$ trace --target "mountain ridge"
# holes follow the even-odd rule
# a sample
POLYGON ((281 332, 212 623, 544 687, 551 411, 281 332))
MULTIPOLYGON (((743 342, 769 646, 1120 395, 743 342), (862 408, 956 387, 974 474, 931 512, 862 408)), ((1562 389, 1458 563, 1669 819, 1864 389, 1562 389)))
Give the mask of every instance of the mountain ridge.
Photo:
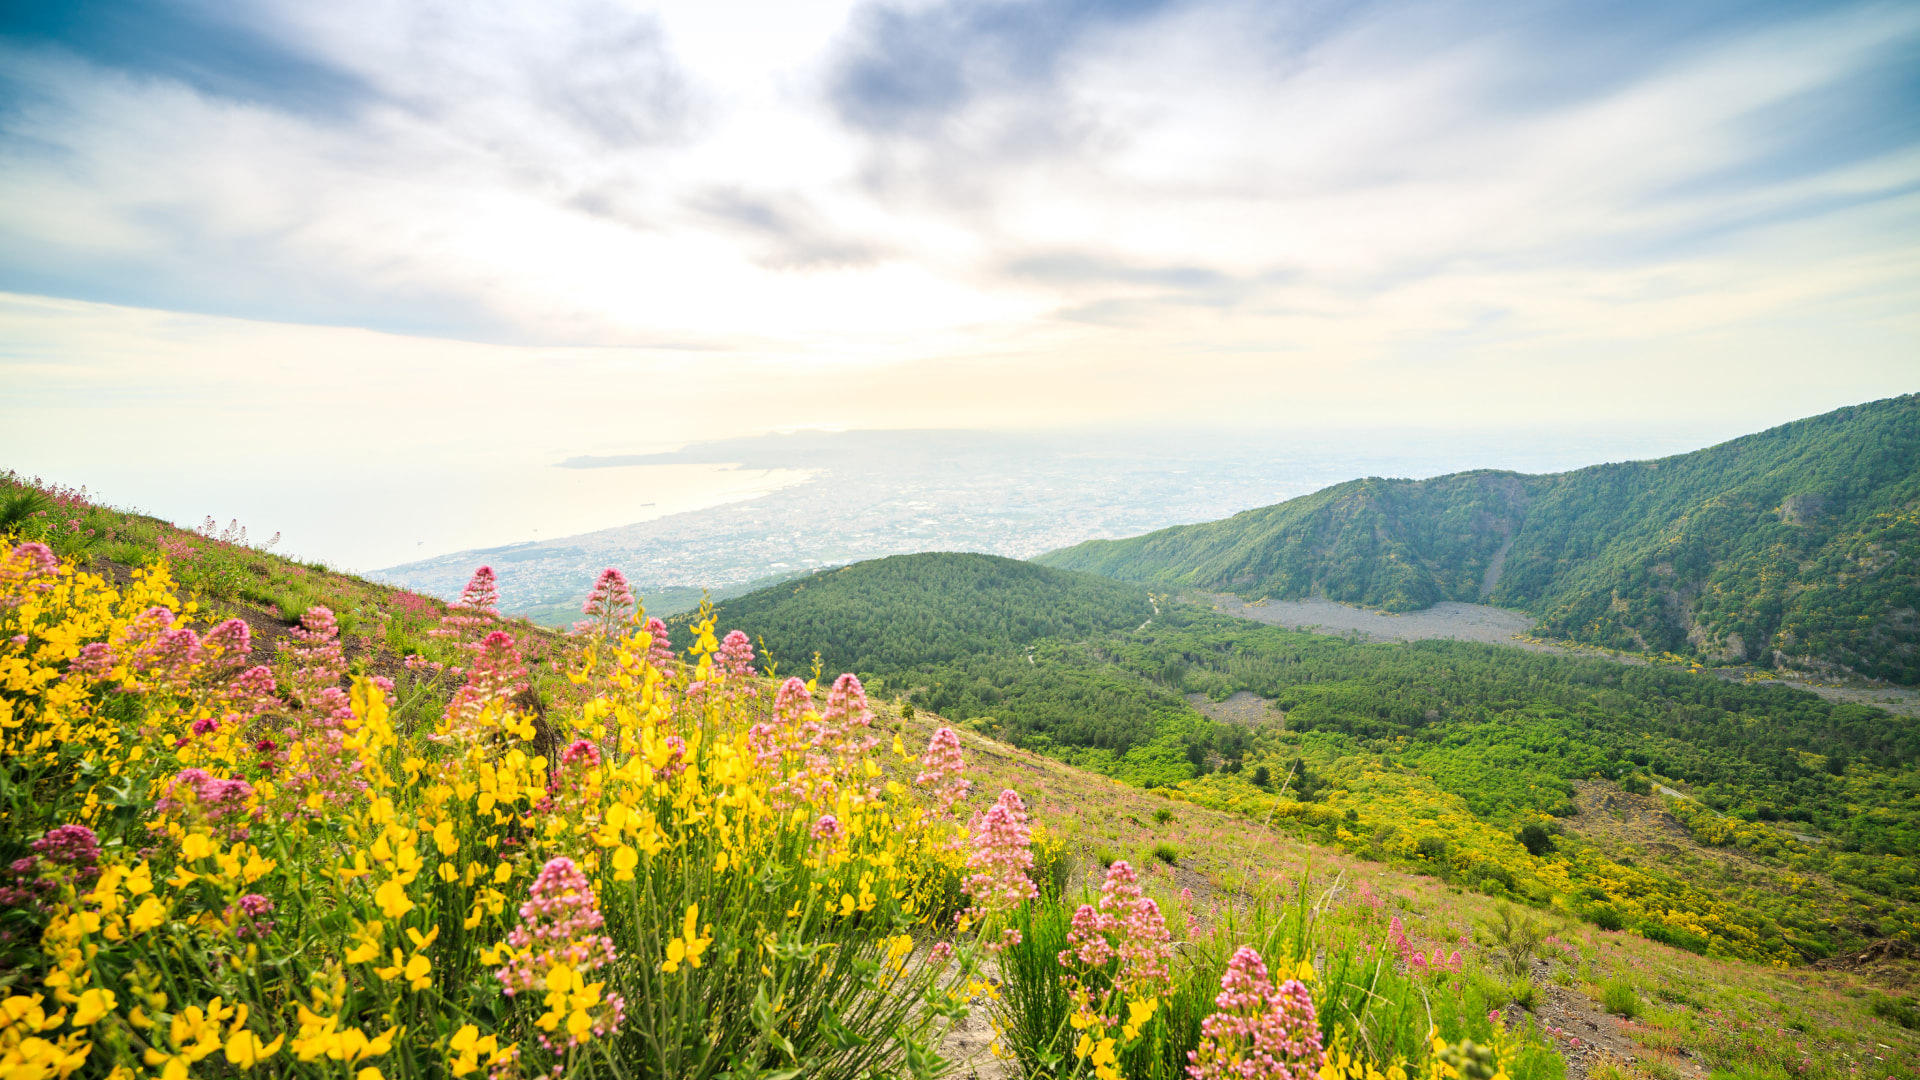
POLYGON ((1168 528, 1125 540, 1095 540, 1039 556, 1036 563, 1148 584, 1209 588, 1250 598, 1316 596, 1392 611, 1420 610, 1442 600, 1485 602, 1533 613, 1545 635, 1609 647, 1684 654, 1707 660, 1833 669, 1910 684, 1920 680, 1915 613, 1920 596, 1920 394, 1838 409, 1685 454, 1544 474, 1477 469, 1419 480, 1366 477, 1213 522, 1168 528))

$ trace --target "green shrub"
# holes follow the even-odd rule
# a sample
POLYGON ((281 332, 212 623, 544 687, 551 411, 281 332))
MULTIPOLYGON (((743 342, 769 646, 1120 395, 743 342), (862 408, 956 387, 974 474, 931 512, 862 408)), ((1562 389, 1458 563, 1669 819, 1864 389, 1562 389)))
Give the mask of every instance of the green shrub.
POLYGON ((1502 903, 1496 910, 1497 918, 1485 924, 1493 939, 1499 964, 1510 978, 1518 979, 1529 976, 1532 970, 1532 961, 1545 934, 1538 920, 1507 903, 1502 903))
POLYGON ((1174 820, 1174 815, 1170 808, 1161 807, 1155 810, 1153 814, 1153 818, 1156 823, 1162 825, 1166 825, 1174 820))
POLYGON ((1913 999, 1897 999, 1876 994, 1869 1004, 1870 1011, 1876 1016, 1909 1029, 1920 1029, 1920 1010, 1913 999))
POLYGON ((1641 1001, 1633 987, 1625 980, 1615 977, 1608 980, 1602 987, 1602 1004, 1606 1011, 1627 1019, 1632 1019, 1641 1013, 1641 1001))
POLYGON ((1153 857, 1168 865, 1174 865, 1178 860, 1180 852, 1172 844, 1163 843, 1156 844, 1152 851, 1153 857))
POLYGON ((1518 840, 1532 856, 1541 857, 1555 850, 1555 845, 1551 832, 1540 823, 1534 822, 1523 827, 1517 836, 1518 840))
POLYGON ((1042 827, 1035 829, 1031 848, 1034 860, 1029 876, 1044 897, 1059 897, 1064 895, 1077 861, 1069 845, 1042 827))

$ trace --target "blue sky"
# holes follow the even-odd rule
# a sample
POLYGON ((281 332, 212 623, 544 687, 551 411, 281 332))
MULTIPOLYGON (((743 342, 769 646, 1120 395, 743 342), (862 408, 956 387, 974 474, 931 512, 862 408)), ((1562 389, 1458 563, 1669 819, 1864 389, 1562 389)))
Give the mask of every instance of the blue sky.
POLYGON ((306 476, 313 463, 273 446, 275 432, 350 431, 326 484, 374 464, 456 475, 796 426, 1348 425, 1677 425, 1715 437, 1914 388, 1920 321, 1920 10, 1909 4, 960 0, 902 3, 645 4, 617 0, 9 3, 0 30, 0 381, 0 460, 137 496, 161 490, 133 447, 188 429, 261 440, 259 471, 306 476))

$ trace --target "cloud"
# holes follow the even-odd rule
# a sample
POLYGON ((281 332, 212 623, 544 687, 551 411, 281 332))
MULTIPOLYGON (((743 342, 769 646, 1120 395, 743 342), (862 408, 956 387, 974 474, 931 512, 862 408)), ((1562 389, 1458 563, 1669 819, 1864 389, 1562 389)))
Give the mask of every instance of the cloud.
POLYGON ((695 4, 393 0, 227 5, 182 1, 38 8, 0 31, 0 289, 153 308, 524 345, 643 348, 792 368, 912 372, 936 403, 984 369, 1017 385, 1087 383, 1062 409, 1203 409, 1208 386, 1173 374, 1197 356, 1224 365, 1248 411, 1341 372, 1452 371, 1461 387, 1528 367, 1589 372, 1635 348, 1649 356, 1712 336, 1696 363, 1749 373, 1738 358, 1861 333, 1861 371, 1910 344, 1920 137, 1915 128, 1920 17, 1901 5, 1469 3, 1458 0, 1268 3, 1251 0, 918 0, 877 4, 824 0, 720 12, 695 4))
POLYGON ((687 205, 697 213, 753 239, 757 264, 774 269, 827 269, 871 266, 881 259, 882 246, 841 231, 804 197, 790 192, 753 192, 731 187, 717 187, 693 194, 687 205))
MULTIPOLYGON (((279 33, 274 22, 255 5, 216 4, 191 0, 73 0, 69 2, 11 4, 0 31, 17 46, 51 47, 97 65, 141 77, 182 83, 204 94, 307 114, 338 117, 352 112, 377 97, 377 91, 358 74, 317 55, 279 33)), ((12 81, 3 101, 26 90, 18 81, 12 81)))
POLYGON ((827 85, 830 99, 844 121, 872 132, 893 135, 937 130, 945 119, 986 97, 1007 94, 1033 95, 1055 84, 1073 51, 1104 30, 1139 24, 1174 6, 1171 0, 954 0, 913 8, 876 3, 856 14, 848 41, 827 85))

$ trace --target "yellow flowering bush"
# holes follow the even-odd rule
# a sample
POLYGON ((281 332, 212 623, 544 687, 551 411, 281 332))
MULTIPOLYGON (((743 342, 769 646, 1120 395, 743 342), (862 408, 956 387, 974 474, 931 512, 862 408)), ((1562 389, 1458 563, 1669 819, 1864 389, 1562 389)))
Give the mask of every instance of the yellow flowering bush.
POLYGON ((914 775, 907 747, 878 745, 858 680, 772 682, 758 675, 743 634, 717 641, 710 616, 685 657, 667 650, 664 631, 603 578, 598 621, 576 632, 570 668, 542 695, 481 582, 437 631, 460 664, 414 664, 401 682, 346 671, 331 613, 314 608, 269 665, 254 664, 243 622, 198 629, 162 563, 118 587, 32 544, 0 545, 0 806, 5 819, 0 1058, 6 1077, 239 1075, 391 1077, 581 1075, 884 1076, 933 1069, 932 1046, 971 982, 972 947, 917 945, 955 925, 967 832, 953 817, 956 760, 914 775))

